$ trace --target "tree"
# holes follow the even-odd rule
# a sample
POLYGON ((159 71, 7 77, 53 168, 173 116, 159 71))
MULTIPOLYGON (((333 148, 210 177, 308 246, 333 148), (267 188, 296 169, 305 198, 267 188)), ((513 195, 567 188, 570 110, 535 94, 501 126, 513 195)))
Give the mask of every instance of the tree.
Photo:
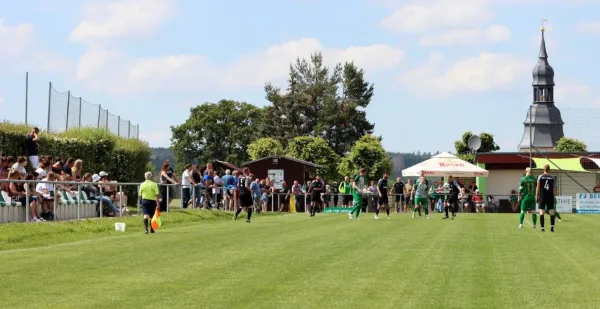
POLYGON ((332 150, 324 139, 318 137, 306 136, 300 136, 292 139, 288 144, 286 151, 286 155, 323 166, 323 168, 317 171, 324 179, 329 180, 337 178, 336 165, 339 160, 338 155, 332 150))
POLYGON ((284 154, 284 150, 282 144, 278 140, 268 137, 260 138, 249 144, 248 147, 247 152, 251 160, 255 160, 272 155, 280 154, 284 154))
POLYGON ((384 173, 391 173, 393 167, 391 158, 387 155, 381 142, 381 139, 372 135, 363 135, 351 149, 347 157, 343 158, 339 164, 337 169, 339 174, 346 176, 358 175, 360 168, 366 168, 368 172, 369 178, 374 179, 382 177, 384 173))
POLYGON ((555 151, 560 152, 587 152, 587 145, 583 142, 573 138, 562 137, 557 143, 555 147, 555 151))
POLYGON ((251 141, 255 139, 260 131, 263 114, 262 110, 253 105, 247 103, 227 100, 222 100, 217 103, 205 103, 192 108, 190 117, 181 125, 171 127, 172 133, 172 146, 179 169, 187 164, 194 162, 204 163, 213 160, 224 160, 236 164, 241 164, 249 158, 246 150, 251 141))
POLYGON ((281 89, 267 83, 265 87, 266 98, 273 104, 265 108, 266 113, 264 131, 285 145, 294 137, 303 136, 312 136, 324 138, 332 149, 339 155, 344 155, 354 143, 362 136, 372 132, 374 125, 367 120, 364 110, 368 105, 373 95, 374 89, 373 85, 366 82, 364 78, 364 71, 356 67, 353 63, 337 64, 331 69, 323 65, 323 57, 319 52, 310 56, 310 61, 298 58, 295 64, 290 65, 290 69, 287 92, 282 94, 281 89))
MULTIPOLYGON (((474 134, 470 131, 463 133, 462 138, 454 143, 456 151, 457 157, 470 163, 474 163, 474 155, 468 146, 468 140, 474 134)), ((479 153, 492 152, 497 151, 501 148, 494 142, 493 134, 487 133, 482 133, 478 136, 481 138, 481 146, 477 152, 479 153)))

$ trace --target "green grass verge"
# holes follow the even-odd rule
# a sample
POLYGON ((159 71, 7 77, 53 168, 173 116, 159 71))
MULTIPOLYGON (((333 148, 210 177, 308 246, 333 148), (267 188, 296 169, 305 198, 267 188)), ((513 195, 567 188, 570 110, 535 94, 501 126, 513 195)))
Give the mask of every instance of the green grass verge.
MULTIPOLYGON (((129 216, 120 218, 108 218, 73 221, 65 221, 38 223, 18 223, 0 224, 0 250, 45 246, 104 237, 117 237, 125 235, 124 233, 118 233, 114 231, 114 222, 125 222, 127 231, 143 231, 143 216, 129 216)), ((164 224, 160 230, 167 230, 176 227, 184 226, 201 222, 205 223, 210 222, 220 222, 232 220, 233 214, 229 212, 201 210, 177 210, 170 212, 161 214, 164 224)))
MULTIPOLYGON (((106 230, 108 237, 39 248, 0 251, 0 297, 3 308, 346 308, 597 308, 600 297, 594 288, 600 285, 600 216, 563 215, 563 222, 557 223, 557 233, 543 232, 531 228, 530 218, 522 231, 517 229, 518 215, 491 214, 479 215, 459 215, 456 220, 442 220, 438 214, 429 220, 413 219, 406 215, 394 215, 391 220, 374 220, 371 214, 363 215, 359 221, 348 220, 347 216, 337 214, 321 215, 311 218, 303 214, 286 216, 256 216, 252 223, 205 220, 193 225, 165 228, 153 235, 145 235, 137 228, 128 228, 126 234, 106 230)), ((192 216, 184 213, 175 216, 192 216)))

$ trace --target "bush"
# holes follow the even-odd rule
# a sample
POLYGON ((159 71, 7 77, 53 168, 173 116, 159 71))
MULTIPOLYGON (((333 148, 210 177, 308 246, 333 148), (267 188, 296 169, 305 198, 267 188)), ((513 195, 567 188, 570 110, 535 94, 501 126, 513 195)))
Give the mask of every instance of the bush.
MULTIPOLYGON (((146 166, 150 159, 151 151, 147 143, 134 139, 126 139, 112 134, 105 129, 91 128, 75 128, 58 134, 41 133, 39 144, 41 154, 64 158, 70 157, 83 160, 83 172, 98 173, 102 171, 108 172, 112 179, 122 182, 142 182, 146 166)), ((2 122, 0 126, 0 151, 5 155, 19 156, 26 154, 26 137, 32 126, 2 122)), ((134 187, 130 186, 126 190, 132 203, 137 195, 134 187)))

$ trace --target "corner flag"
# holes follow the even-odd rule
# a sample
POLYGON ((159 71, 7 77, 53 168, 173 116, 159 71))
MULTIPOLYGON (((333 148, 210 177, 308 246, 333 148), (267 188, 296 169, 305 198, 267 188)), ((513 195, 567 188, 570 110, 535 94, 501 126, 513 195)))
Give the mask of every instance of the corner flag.
POLYGON ((158 206, 155 211, 155 213, 151 221, 151 226, 154 231, 156 231, 162 224, 162 220, 160 216, 160 209, 158 206))

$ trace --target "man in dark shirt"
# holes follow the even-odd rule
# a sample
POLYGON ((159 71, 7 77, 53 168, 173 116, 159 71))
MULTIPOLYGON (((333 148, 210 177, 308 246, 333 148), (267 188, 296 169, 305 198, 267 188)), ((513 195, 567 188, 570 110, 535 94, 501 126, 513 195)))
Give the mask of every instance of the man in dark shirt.
POLYGON ((395 203, 396 211, 398 214, 402 208, 403 210, 403 205, 405 201, 404 193, 404 189, 405 185, 402 181, 400 177, 398 177, 395 182, 392 189, 391 193, 395 198, 395 203))
POLYGON ((388 173, 384 173, 383 179, 379 179, 377 186, 378 196, 379 196, 378 201, 378 205, 376 209, 375 219, 379 219, 378 215, 380 211, 381 208, 385 208, 387 214, 387 218, 390 219, 390 212, 388 200, 388 173))
POLYGON ((311 190, 311 203, 310 216, 313 217, 315 216, 317 210, 321 207, 322 203, 321 194, 324 190, 324 184, 319 175, 317 175, 315 179, 311 184, 310 186, 311 190))
POLYGON ((34 127, 31 132, 27 136, 27 152, 28 160, 31 165, 33 170, 37 169, 39 164, 39 144, 38 146, 39 138, 39 128, 34 127))
POLYGON ((239 189, 240 207, 236 211, 234 216, 234 220, 237 220, 238 216, 244 208, 247 213, 247 218, 246 222, 249 223, 251 222, 251 217, 252 213, 253 203, 252 193, 250 189, 252 181, 252 179, 250 176, 250 169, 244 166, 243 170, 243 174, 238 179, 237 185, 239 189))
POLYGON ((447 202, 445 206, 445 217, 442 218, 444 219, 450 218, 448 213, 450 209, 452 213, 452 219, 456 218, 456 212, 458 208, 458 197, 460 190, 460 186, 456 180, 454 180, 452 176, 448 176, 448 180, 445 186, 446 186, 449 192, 447 202))
POLYGON ((550 167, 547 163, 543 169, 543 174, 538 177, 537 182, 536 195, 536 199, 539 203, 540 221, 541 231, 545 233, 544 224, 544 216, 546 210, 550 213, 551 227, 551 232, 554 232, 555 218, 555 200, 557 189, 555 177, 549 174, 550 167))
POLYGON ((72 176, 72 168, 74 165, 75 159, 71 158, 68 158, 68 159, 64 165, 63 166, 63 173, 67 175, 72 176))

